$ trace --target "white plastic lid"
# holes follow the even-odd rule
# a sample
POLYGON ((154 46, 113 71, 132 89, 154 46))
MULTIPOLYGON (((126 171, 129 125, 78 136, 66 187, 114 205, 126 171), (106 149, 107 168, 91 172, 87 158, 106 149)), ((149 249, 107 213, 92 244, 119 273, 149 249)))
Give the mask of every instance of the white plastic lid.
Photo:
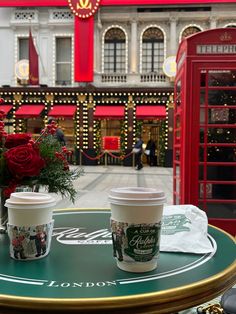
POLYGON ((34 192, 17 192, 15 193, 11 193, 10 198, 6 200, 6 202, 5 206, 10 207, 12 206, 10 205, 44 205, 48 204, 52 205, 56 204, 55 200, 51 195, 42 193, 34 192))
POLYGON ((137 187, 125 187, 123 188, 115 188, 110 190, 109 199, 110 202, 114 204, 127 205, 156 205, 163 204, 166 200, 165 194, 162 190, 158 189, 151 188, 137 187))

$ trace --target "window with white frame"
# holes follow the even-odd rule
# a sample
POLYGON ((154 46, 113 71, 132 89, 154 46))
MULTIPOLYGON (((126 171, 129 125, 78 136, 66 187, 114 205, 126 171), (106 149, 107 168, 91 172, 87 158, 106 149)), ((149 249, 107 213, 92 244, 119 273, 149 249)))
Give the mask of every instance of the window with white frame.
POLYGON ((164 60, 164 36, 162 31, 158 28, 154 27, 150 27, 143 33, 142 42, 142 71, 143 73, 147 73, 154 72, 161 73, 163 72, 162 68, 164 60))
MULTIPOLYGON (((17 40, 17 62, 23 60, 28 60, 29 58, 29 41, 28 37, 24 36, 25 37, 18 37, 17 40)), ((28 84, 28 79, 25 77, 27 77, 28 69, 27 63, 25 63, 23 67, 21 64, 21 71, 20 69, 21 75, 24 74, 25 78, 26 79, 20 79, 17 74, 16 77, 15 77, 17 85, 22 85, 24 86, 28 84)))
POLYGON ((72 69, 72 42, 71 37, 57 37, 56 40, 56 85, 71 85, 72 69))
POLYGON ((182 33, 181 40, 187 37, 196 33, 201 32, 201 29, 199 27, 195 26, 188 26, 190 27, 185 28, 183 32, 182 33))
POLYGON ((26 36, 25 38, 18 38, 18 61, 20 60, 27 59, 28 61, 29 57, 29 40, 26 36))
POLYGON ((104 46, 104 72, 107 73, 123 73, 125 72, 126 48, 126 42, 125 33, 119 28, 112 28, 107 31, 105 35, 104 46))

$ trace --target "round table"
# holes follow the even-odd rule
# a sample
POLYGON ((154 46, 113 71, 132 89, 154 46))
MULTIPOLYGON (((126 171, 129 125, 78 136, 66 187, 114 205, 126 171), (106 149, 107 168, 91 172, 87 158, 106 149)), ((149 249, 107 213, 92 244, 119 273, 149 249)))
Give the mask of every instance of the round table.
POLYGON ((217 245, 216 252, 207 254, 193 254, 160 252, 158 269, 145 273, 130 273, 120 270, 117 266, 112 254, 110 226, 110 210, 88 210, 70 209, 54 211, 55 222, 51 250, 47 257, 31 261, 17 261, 9 258, 9 240, 6 234, 0 236, 0 313, 22 313, 39 311, 43 313, 51 311, 85 313, 171 313, 194 306, 207 301, 222 293, 236 282, 236 246, 233 237, 219 229, 209 226, 209 237, 213 245, 217 245))

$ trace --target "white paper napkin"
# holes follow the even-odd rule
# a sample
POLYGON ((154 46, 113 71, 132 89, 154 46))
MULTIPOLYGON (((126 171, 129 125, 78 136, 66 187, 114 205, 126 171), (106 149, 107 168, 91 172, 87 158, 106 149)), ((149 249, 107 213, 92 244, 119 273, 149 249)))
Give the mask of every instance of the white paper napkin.
POLYGON ((161 234, 160 251, 180 252, 201 254, 213 252, 216 249, 214 240, 208 235, 208 220, 205 212, 197 207, 192 205, 171 205, 169 206, 164 206, 162 225, 161 234))

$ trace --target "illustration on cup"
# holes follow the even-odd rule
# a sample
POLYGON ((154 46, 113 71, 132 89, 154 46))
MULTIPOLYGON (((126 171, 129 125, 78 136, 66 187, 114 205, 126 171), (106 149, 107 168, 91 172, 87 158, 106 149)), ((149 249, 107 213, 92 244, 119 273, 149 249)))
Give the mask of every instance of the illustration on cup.
POLYGON ((45 256, 49 253, 53 228, 54 221, 49 222, 51 223, 41 225, 33 226, 17 226, 8 224, 8 234, 10 241, 10 256, 14 259, 19 260, 36 259, 41 258, 45 256))
POLYGON ((133 262, 147 262, 151 260, 157 256, 159 251, 160 236, 161 226, 161 222, 157 223, 149 224, 132 224, 120 222, 111 219, 111 225, 113 248, 113 256, 117 258, 120 262, 124 261, 132 263, 133 262))

